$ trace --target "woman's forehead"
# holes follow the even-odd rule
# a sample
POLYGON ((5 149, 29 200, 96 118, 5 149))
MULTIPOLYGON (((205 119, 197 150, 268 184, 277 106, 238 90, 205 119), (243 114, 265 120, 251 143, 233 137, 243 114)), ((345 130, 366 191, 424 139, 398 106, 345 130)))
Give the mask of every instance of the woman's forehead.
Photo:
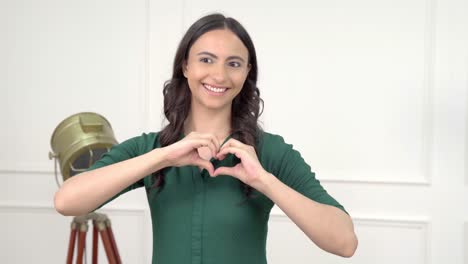
POLYGON ((190 50, 190 55, 195 55, 201 52, 207 52, 212 53, 220 57, 239 56, 248 59, 248 51, 246 47, 236 34, 231 31, 227 29, 220 29, 207 32, 202 35, 195 41, 190 50))

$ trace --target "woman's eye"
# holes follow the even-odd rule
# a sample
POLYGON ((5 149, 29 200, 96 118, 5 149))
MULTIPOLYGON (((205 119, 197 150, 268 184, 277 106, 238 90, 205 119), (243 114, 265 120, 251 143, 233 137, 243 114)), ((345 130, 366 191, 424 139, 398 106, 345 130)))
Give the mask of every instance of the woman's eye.
POLYGON ((201 58, 200 61, 204 63, 212 63, 212 59, 208 58, 201 58))
POLYGON ((238 62, 231 62, 228 64, 232 67, 236 67, 235 68, 241 67, 241 64, 238 62))

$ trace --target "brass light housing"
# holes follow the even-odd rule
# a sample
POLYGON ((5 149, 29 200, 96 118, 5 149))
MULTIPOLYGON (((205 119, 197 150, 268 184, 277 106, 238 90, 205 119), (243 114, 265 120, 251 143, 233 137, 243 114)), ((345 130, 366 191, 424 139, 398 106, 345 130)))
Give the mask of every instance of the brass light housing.
POLYGON ((83 112, 72 115, 61 122, 55 129, 51 138, 51 142, 52 152, 49 152, 49 159, 54 158, 58 160, 62 176, 64 181, 70 177, 86 170, 105 153, 113 146, 117 144, 112 128, 107 119, 97 113, 87 112, 83 112))

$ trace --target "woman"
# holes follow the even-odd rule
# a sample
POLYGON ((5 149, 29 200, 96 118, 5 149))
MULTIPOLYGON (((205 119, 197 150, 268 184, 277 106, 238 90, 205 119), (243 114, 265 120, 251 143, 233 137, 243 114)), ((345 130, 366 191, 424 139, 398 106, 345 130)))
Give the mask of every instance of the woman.
POLYGON ((245 29, 235 20, 219 14, 213 14, 200 19, 191 26, 180 43, 175 58, 172 79, 164 85, 164 109, 168 124, 162 131, 132 138, 114 147, 87 171, 66 181, 55 196, 55 207, 62 215, 81 215, 90 212, 123 193, 138 187, 145 187, 152 215, 153 229, 153 263, 266 263, 266 246, 267 224, 270 211, 274 204, 278 205, 286 214, 317 246, 331 253, 346 257, 352 256, 356 250, 357 242, 351 219, 342 206, 325 191, 299 153, 283 141, 282 137, 261 131, 257 123, 262 101, 257 86, 257 64, 254 46, 245 29))

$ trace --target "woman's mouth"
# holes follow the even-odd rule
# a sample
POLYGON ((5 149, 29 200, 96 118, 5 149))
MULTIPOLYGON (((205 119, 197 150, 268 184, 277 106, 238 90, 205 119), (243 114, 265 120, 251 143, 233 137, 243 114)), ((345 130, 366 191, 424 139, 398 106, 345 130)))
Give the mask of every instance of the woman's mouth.
POLYGON ((204 83, 203 84, 204 88, 208 91, 212 93, 218 94, 222 94, 227 90, 229 89, 225 87, 220 87, 214 86, 204 83))

